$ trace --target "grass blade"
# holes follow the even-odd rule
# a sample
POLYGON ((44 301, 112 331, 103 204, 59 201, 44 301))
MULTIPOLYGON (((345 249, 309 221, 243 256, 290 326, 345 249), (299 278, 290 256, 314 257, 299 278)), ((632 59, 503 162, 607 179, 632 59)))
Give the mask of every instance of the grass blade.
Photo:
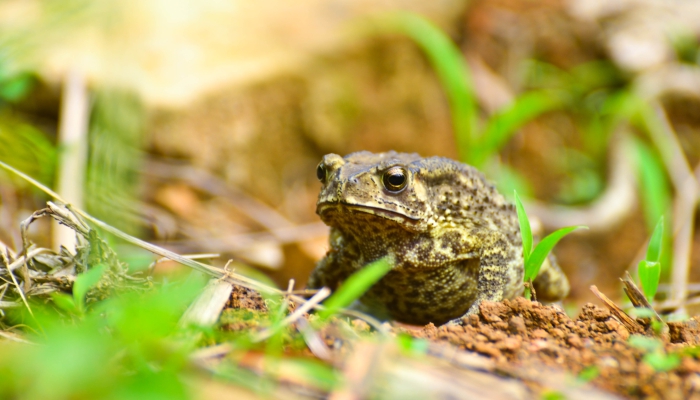
POLYGON ((645 296, 648 301, 652 302, 658 289, 658 284, 659 284, 661 268, 659 262, 645 260, 641 260, 638 265, 638 272, 641 285, 645 296))
POLYGON ((473 153, 472 165, 480 167, 509 140, 518 129, 531 120, 548 111, 558 108, 564 104, 560 99, 558 94, 546 91, 538 91, 526 93, 520 96, 509 106, 501 110, 490 118, 482 137, 482 143, 478 146, 478 150, 473 153))
POLYGON ((643 210, 648 229, 652 229, 654 225, 665 212, 670 208, 671 200, 671 192, 666 175, 665 169, 661 161, 652 149, 642 141, 633 139, 631 148, 634 154, 633 158, 636 162, 639 179, 643 210))
POLYGON ((323 303, 326 308, 319 313, 321 318, 325 318, 348 306, 357 299, 361 297, 369 288, 381 279, 384 275, 390 271, 393 266, 385 257, 369 264, 357 272, 350 276, 330 298, 323 303))
POLYGON ((525 265, 525 275, 524 280, 527 282, 535 279, 539 271, 542 264, 555 245, 565 236, 576 229, 582 228, 587 229, 587 226, 573 226, 571 227, 566 227, 558 230, 548 235, 539 243, 538 243, 525 265))
POLYGON ((654 298, 657 291, 661 273, 661 262, 660 262, 663 243, 664 223, 664 219, 662 215, 658 221, 656 226, 650 238, 648 246, 645 260, 641 260, 638 266, 638 272, 640 281, 645 297, 651 302, 654 298))
POLYGON ((651 236, 648 246, 646 256, 646 261, 657 262, 660 260, 662 246, 662 242, 664 229, 664 218, 665 217, 661 216, 651 236))
POLYGON ((516 191, 514 191, 514 196, 516 208, 517 213, 520 227, 521 236, 522 238, 523 256, 526 266, 530 256, 532 247, 533 239, 530 224, 521 201, 516 191))
POLYGON ((461 161, 471 163, 475 153, 473 145, 476 139, 477 113, 469 70, 459 49, 445 33, 433 24, 421 16, 410 13, 396 13, 389 22, 390 26, 411 38, 425 53, 433 67, 447 95, 449 101, 457 145, 461 161))
MULTIPOLYGON (((47 135, 26 121, 17 116, 3 110, 0 114, 0 159, 34 177, 39 181, 52 186, 56 171, 57 148, 48 139, 47 135)), ((3 172, 0 177, 3 181, 7 178, 15 187, 24 188, 27 187, 22 180, 17 179, 11 175, 7 175, 3 172)))

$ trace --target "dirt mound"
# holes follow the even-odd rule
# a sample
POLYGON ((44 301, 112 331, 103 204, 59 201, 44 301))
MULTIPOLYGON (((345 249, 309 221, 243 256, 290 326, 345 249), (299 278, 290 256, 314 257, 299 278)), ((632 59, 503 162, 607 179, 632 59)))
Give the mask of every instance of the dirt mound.
POLYGON ((436 341, 447 341, 463 349, 476 352, 494 359, 501 368, 506 370, 516 365, 542 369, 542 365, 562 368, 583 381, 590 381, 597 387, 633 398, 652 398, 679 399, 700 398, 700 364, 697 353, 693 348, 700 340, 697 317, 682 323, 669 323, 669 335, 664 335, 664 340, 657 339, 630 341, 630 332, 606 309, 590 304, 585 305, 577 319, 572 320, 559 308, 517 298, 496 303, 485 302, 480 309, 480 314, 466 317, 463 326, 446 326, 436 327, 431 324, 418 331, 406 330, 410 335, 436 341), (665 361, 671 371, 662 371, 665 361), (651 348, 658 343, 659 349, 651 348), (673 366, 674 360, 678 361, 677 366, 673 366))
MULTIPOLYGON (((437 344, 448 343, 461 349, 490 358, 495 364, 494 373, 521 380, 532 388, 533 393, 544 393, 546 389, 535 383, 545 381, 537 375, 550 374, 554 371, 563 371, 573 385, 583 385, 588 382, 598 388, 627 398, 678 399, 700 398, 700 348, 695 347, 700 341, 700 320, 696 317, 687 321, 668 324, 668 332, 656 338, 649 329, 646 336, 631 332, 606 309, 589 303, 584 306, 577 319, 571 319, 560 308, 518 298, 501 302, 483 302, 479 314, 465 317, 462 325, 445 325, 437 327, 432 324, 421 327, 394 326, 394 334, 405 333, 437 344)), ((223 328, 230 331, 254 329, 261 326, 257 317, 266 313, 267 308, 259 294, 252 290, 236 287, 228 304, 229 312, 242 312, 251 314, 244 323, 226 323, 222 316, 223 328)), ((323 329, 322 336, 330 348, 334 347, 333 329, 323 329)), ((351 325, 360 331, 369 331, 369 325, 356 319, 351 325)), ((296 349, 309 356, 308 350, 296 349)))

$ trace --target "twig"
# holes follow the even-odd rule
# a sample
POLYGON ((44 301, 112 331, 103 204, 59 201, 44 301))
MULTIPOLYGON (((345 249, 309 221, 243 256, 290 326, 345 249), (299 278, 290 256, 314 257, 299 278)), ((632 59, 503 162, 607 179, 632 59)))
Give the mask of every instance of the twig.
POLYGON ((604 304, 611 312, 627 329, 631 333, 644 333, 645 329, 635 320, 626 313, 618 306, 611 300, 601 292, 598 289, 595 285, 591 285, 590 289, 604 304))
POLYGON ((668 330, 667 324, 661 318, 648 301, 646 297, 633 281, 631 275, 626 270, 624 278, 620 278, 624 285, 624 291, 632 303, 636 308, 641 308, 649 310, 653 316, 653 320, 660 324, 663 328, 662 332, 667 332, 668 330))

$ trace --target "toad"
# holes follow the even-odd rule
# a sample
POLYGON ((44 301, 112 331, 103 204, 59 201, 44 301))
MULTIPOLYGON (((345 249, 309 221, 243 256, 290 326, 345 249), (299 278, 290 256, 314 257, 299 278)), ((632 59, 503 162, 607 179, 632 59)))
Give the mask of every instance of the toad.
MULTIPOLYGON (((446 158, 436 157, 423 158, 418 155, 390 151, 383 153, 357 152, 344 157, 334 154, 325 155, 317 168, 317 176, 322 185, 317 204, 317 214, 330 228, 330 249, 313 271, 307 285, 311 288, 327 287, 334 290, 352 274, 375 260, 386 258, 392 265, 391 270, 359 299, 357 308, 383 319, 390 319, 417 325, 459 322, 463 316, 477 312, 479 304, 484 300, 497 301, 522 294, 524 269, 521 238, 516 210, 479 171, 472 167, 446 158)), ((539 300, 554 301, 561 299, 569 293, 569 282, 552 257, 544 263, 533 284, 539 300)))

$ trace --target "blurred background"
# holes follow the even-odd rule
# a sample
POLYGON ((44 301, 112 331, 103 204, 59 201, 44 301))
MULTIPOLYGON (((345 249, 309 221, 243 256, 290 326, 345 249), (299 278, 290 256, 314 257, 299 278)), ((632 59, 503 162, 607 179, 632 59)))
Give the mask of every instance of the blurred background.
MULTIPOLYGON (((563 240, 554 251, 572 281, 571 305, 591 300, 590 284, 615 297, 621 295, 619 277, 643 257, 649 235, 663 214, 666 228, 662 258, 662 297, 679 299, 700 289, 691 283, 700 279, 700 236, 694 233, 700 171, 700 3, 693 1, 442 0, 431 2, 412 0, 318 0, 241 2, 232 0, 171 1, 1 0, 0 5, 0 159, 58 191, 73 204, 119 228, 180 253, 217 253, 216 266, 236 258, 251 267, 243 273, 266 275, 283 288, 292 277, 301 288, 314 264, 327 250, 327 230, 314 213, 318 189, 314 168, 324 154, 392 150, 456 158, 478 167, 508 195, 517 189, 542 234, 567 225, 589 225, 590 229, 563 240)), ((21 249, 20 222, 45 205, 46 196, 8 173, 0 172, 0 241, 13 250, 21 249)), ((43 220, 31 226, 32 237, 43 245, 70 245, 71 239, 43 220)), ((135 269, 147 266, 153 258, 114 241, 135 269)))

